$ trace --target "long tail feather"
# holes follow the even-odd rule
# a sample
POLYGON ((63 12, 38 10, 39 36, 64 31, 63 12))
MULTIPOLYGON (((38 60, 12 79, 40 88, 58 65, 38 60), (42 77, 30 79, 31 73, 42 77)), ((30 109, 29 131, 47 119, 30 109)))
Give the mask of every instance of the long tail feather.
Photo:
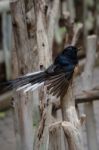
POLYGON ((46 73, 41 71, 42 72, 30 73, 32 74, 27 74, 24 76, 22 76, 16 79, 12 80, 2 83, 0 83, 0 94, 7 92, 11 90, 16 89, 18 91, 24 89, 26 93, 27 90, 28 92, 30 88, 31 90, 35 89, 33 86, 33 85, 38 84, 37 88, 39 86, 41 86, 41 83, 45 81, 46 75, 46 73))
POLYGON ((47 90, 49 90, 49 93, 55 96, 60 97, 64 96, 64 95, 66 92, 68 88, 69 83, 71 79, 73 73, 67 72, 68 73, 61 72, 57 74, 50 74, 46 73, 46 70, 45 72, 41 71, 42 72, 38 72, 27 74, 18 78, 14 80, 7 81, 7 82, 0 84, 0 94, 1 94, 14 89, 18 91, 23 90, 24 94, 25 93, 29 91, 33 91, 39 87, 43 85, 47 86, 47 90))

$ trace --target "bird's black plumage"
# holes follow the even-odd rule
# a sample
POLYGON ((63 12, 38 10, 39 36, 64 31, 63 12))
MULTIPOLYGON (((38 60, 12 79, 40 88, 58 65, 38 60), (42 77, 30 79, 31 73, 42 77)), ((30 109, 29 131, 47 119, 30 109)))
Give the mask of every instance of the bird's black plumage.
POLYGON ((78 62, 77 55, 77 48, 73 46, 68 46, 57 56, 53 64, 50 66, 44 71, 39 72, 35 73, 28 75, 30 74, 17 78, 18 79, 8 81, 4 83, 0 84, 0 93, 3 93, 10 90, 17 89, 24 89, 26 93, 26 91, 33 90, 35 86, 36 87, 37 87, 43 83, 46 85, 49 92, 58 97, 60 96, 64 96, 65 93, 68 88, 68 86, 71 80, 73 75, 74 69, 78 62))

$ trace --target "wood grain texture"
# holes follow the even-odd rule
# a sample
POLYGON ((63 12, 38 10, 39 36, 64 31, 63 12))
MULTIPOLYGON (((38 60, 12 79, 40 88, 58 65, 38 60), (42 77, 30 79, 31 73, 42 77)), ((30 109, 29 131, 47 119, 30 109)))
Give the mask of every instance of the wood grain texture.
MULTIPOLYGON (((63 98, 62 100, 61 98, 61 103, 62 111, 63 121, 66 121, 65 123, 63 122, 63 125, 62 125, 64 129, 65 134, 67 139, 69 150, 80 150, 78 149, 82 150, 83 148, 81 136, 81 124, 76 111, 75 104, 74 90, 72 84, 73 80, 74 81, 75 74, 74 72, 73 78, 64 97, 63 98)), ((75 31, 74 32, 74 33, 71 44, 72 44, 73 46, 77 44, 78 38, 82 28, 82 24, 78 27, 77 27, 75 31)))
MULTIPOLYGON (((35 69, 34 62, 34 60, 36 60, 35 54, 33 51, 35 44, 33 47, 32 42, 34 45, 35 41, 35 38, 31 40, 31 38, 29 37, 27 25, 26 14, 27 13, 25 7, 25 5, 26 1, 22 0, 18 0, 20 1, 12 2, 11 4, 12 26, 13 24, 13 46, 12 44, 13 52, 12 60, 13 72, 13 78, 16 78, 17 76, 25 74, 29 72, 33 72, 33 69, 35 69)), ((17 140, 17 149, 20 149, 29 150, 33 149, 33 133, 34 135, 33 128, 33 95, 32 93, 24 94, 22 93, 24 92, 18 92, 14 94, 15 107, 14 112, 15 124, 15 128, 17 140)))
MULTIPOLYGON (((83 77, 83 86, 85 91, 90 90, 92 86, 93 71, 94 67, 96 52, 96 37, 97 39, 96 35, 91 35, 93 36, 89 36, 87 37, 86 50, 86 63, 82 77, 83 77)), ((94 116, 93 103, 91 102, 84 105, 86 115, 87 115, 86 123, 87 133, 88 146, 90 150, 95 149, 93 150, 98 150, 97 140, 96 133, 96 129, 94 120, 94 116)))

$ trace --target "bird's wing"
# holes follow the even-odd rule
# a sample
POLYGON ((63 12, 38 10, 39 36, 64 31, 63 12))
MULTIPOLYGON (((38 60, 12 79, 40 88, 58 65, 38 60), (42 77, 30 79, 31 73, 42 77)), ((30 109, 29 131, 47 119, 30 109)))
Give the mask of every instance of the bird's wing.
POLYGON ((47 68, 45 72, 50 75, 56 74, 55 73, 55 72, 57 65, 51 64, 53 65, 51 65, 47 68))
POLYGON ((68 72, 66 73, 62 72, 56 75, 51 76, 46 80, 45 85, 46 85, 49 92, 51 94, 54 96, 55 95, 58 97, 63 97, 67 90, 70 82, 72 78, 73 72, 68 72))
POLYGON ((34 73, 28 74, 24 76, 22 76, 14 80, 11 80, 1 84, 0 82, 0 94, 1 94, 14 89, 19 90, 23 90, 24 92, 33 91, 40 86, 42 86, 44 84, 46 85, 48 90, 49 90, 49 94, 50 93, 57 96, 57 97, 61 96, 65 96, 64 95, 66 92, 68 88, 68 86, 72 78, 72 76, 73 72, 69 72, 65 73, 64 70, 59 67, 60 66, 55 65, 51 65, 46 71, 42 71, 34 73))

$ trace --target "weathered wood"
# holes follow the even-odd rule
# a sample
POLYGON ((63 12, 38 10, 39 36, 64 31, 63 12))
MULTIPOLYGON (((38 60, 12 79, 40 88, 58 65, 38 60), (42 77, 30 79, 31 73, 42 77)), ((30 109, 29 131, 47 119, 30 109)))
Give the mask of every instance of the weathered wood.
POLYGON ((55 29, 55 25, 58 24, 59 19, 58 15, 59 17, 60 10, 59 12, 60 8, 60 0, 54 0, 52 5, 52 9, 51 7, 49 15, 48 29, 48 35, 49 49, 52 57, 52 52, 53 42, 55 29))
MULTIPOLYGON (((84 70, 84 72, 82 76, 83 76, 83 87, 85 91, 86 91, 90 90, 92 86, 92 82, 93 72, 95 60, 96 48, 96 35, 91 35, 93 36, 88 36, 86 46, 87 44, 86 49, 86 64, 84 70)), ((96 131, 94 117, 93 108, 93 104, 91 103, 87 103, 89 104, 85 104, 85 112, 87 116, 86 123, 87 132, 88 148, 91 150, 98 150, 97 139, 96 135, 96 131)))
POLYGON ((67 0, 69 12, 70 12, 70 17, 71 21, 74 21, 75 19, 75 15, 76 17, 75 13, 74 0, 67 0))
MULTIPOLYGON (((35 19, 36 15, 35 15, 36 13, 34 7, 33 1, 29 0, 24 2, 26 3, 26 17, 27 27, 28 31, 27 29, 29 39, 29 43, 31 46, 33 52, 32 57, 33 61, 32 63, 34 64, 31 64, 33 69, 33 71, 35 71, 39 70, 39 65, 38 61, 39 63, 38 52, 37 46, 36 33, 36 17, 35 19)), ((33 139, 33 150, 34 148, 37 131, 41 117, 39 105, 40 102, 39 89, 40 88, 36 89, 33 93, 33 103, 32 108, 33 112, 32 113, 33 123, 32 121, 33 133, 32 135, 33 139)), ((28 92, 31 93, 32 95, 32 92, 28 92)))
MULTIPOLYGON (((51 64, 52 60, 52 49, 54 33, 54 30, 56 18, 58 14, 57 12, 59 7, 59 0, 57 1, 55 0, 51 2, 50 0, 50 3, 53 3, 53 9, 48 7, 50 4, 48 6, 45 0, 40 1, 40 0, 36 1, 35 2, 35 6, 37 22, 37 32, 36 30, 37 36, 37 43, 39 58, 39 66, 42 67, 46 68, 47 67, 51 64), (50 8, 49 12, 51 12, 48 22, 46 22, 46 15, 47 15, 45 10, 47 5, 49 10, 50 8)), ((44 106, 42 110, 42 117, 38 130, 38 136, 36 140, 34 149, 41 149, 48 150, 48 148, 49 146, 53 147, 50 145, 49 144, 49 132, 48 127, 52 122, 52 114, 51 116, 52 110, 52 106, 51 102, 50 102, 52 98, 47 94, 49 93, 45 92, 46 90, 46 89, 42 88, 44 89, 41 89, 40 93, 42 93, 41 99, 40 100, 41 104, 43 104, 41 107, 40 105, 41 109, 43 105, 45 104, 45 108, 44 106), (46 119, 43 116, 45 113, 46 119)))
MULTIPOLYGON (((88 91, 85 93, 78 95, 75 96, 75 103, 77 104, 82 103, 86 103, 90 102, 97 101, 99 100, 99 91, 94 91, 90 90, 92 91, 88 91)), ((61 107, 60 101, 55 101, 53 102, 52 103, 52 110, 55 111, 60 109, 61 107)))
MULTIPOLYGON (((75 102, 76 104, 85 103, 96 101, 98 101, 99 99, 99 93, 98 91, 94 91, 90 90, 92 91, 88 91, 88 93, 83 94, 75 96, 75 102)), ((33 103, 33 113, 34 111, 33 116, 34 116, 33 123, 34 128, 36 128, 36 124, 37 126, 40 119, 39 112, 40 112, 38 99, 39 99, 37 95, 38 95, 37 92, 39 91, 35 91, 33 94, 33 96, 35 100, 33 103)), ((11 102, 13 93, 11 92, 4 95, 1 95, 0 98, 0 111, 7 110, 5 109, 10 109, 11 105, 11 102)), ((60 111, 58 112, 59 109, 61 108, 60 101, 54 101, 52 104, 52 111, 57 111, 58 114, 57 118, 61 120, 62 120, 61 113, 60 111)))
MULTIPOLYGON (((11 5, 11 10, 13 29, 13 51, 12 50, 13 56, 13 74, 14 78, 15 78, 20 75, 25 74, 29 72, 33 72, 33 68, 34 62, 36 55, 33 60, 34 53, 33 50, 34 48, 32 44, 29 36, 28 31, 26 17, 25 5, 25 1, 23 0, 19 0, 15 2, 12 2, 11 5)), ((23 94, 23 92, 18 92, 14 94, 15 112, 15 128, 17 140, 17 144, 15 145, 19 146, 17 148, 18 150, 20 149, 29 150, 33 149, 33 133, 34 135, 33 128, 33 97, 32 93, 23 94)), ((33 41, 32 41, 33 44, 35 42, 33 41)), ((35 40, 35 37, 34 38, 35 40)))
MULTIPOLYGON (((41 119, 40 124, 38 129, 39 133, 35 136, 37 136, 35 140, 33 138, 33 134, 34 132, 32 124, 33 122, 33 118, 36 120, 33 116, 33 108, 38 105, 38 101, 33 104, 36 104, 32 107, 33 103, 32 102, 32 98, 33 98, 31 93, 29 93, 25 95, 21 92, 19 92, 14 96, 15 100, 15 111, 17 123, 17 127, 16 128, 19 133, 19 135, 17 144, 19 147, 19 149, 29 150, 34 149, 34 150, 45 149, 43 150, 53 149, 53 147, 57 148, 56 147, 55 143, 52 142, 54 141, 50 141, 52 135, 50 133, 48 126, 54 122, 56 122, 55 121, 52 115, 52 102, 51 104, 52 97, 47 94, 49 93, 43 93, 47 90, 42 88, 41 90, 42 90, 43 95, 40 101, 45 104, 44 105, 41 112, 41 119), (33 139, 34 141, 34 147, 33 144, 33 139)), ((18 75, 28 73, 26 72, 31 72, 33 68, 33 61, 32 56, 33 54, 31 41, 29 39, 31 34, 28 31, 31 23, 31 18, 27 12, 28 12, 27 5, 26 1, 22 0, 19 0, 11 4, 12 19, 13 27, 14 38, 13 53, 13 58, 15 55, 15 60, 13 59, 14 64, 13 66, 14 78, 18 75)), ((57 10, 57 11, 50 14, 54 14, 54 16, 48 20, 46 20, 46 15, 45 11, 46 7, 46 1, 44 0, 35 0, 33 4, 35 5, 35 9, 36 17, 32 19, 32 20, 36 20, 36 26, 37 46, 39 60, 38 62, 38 66, 42 68, 43 67, 47 68, 46 67, 51 64, 52 58, 52 54, 51 50, 53 42, 55 19, 57 17, 58 13, 57 13, 59 6, 59 1, 54 0, 50 2, 54 4, 52 11, 57 10), (48 26, 46 25, 49 25, 51 31, 52 26, 52 30, 49 34, 48 32, 48 26), (51 39, 47 38, 50 37, 51 39)), ((76 112, 75 107, 74 99, 69 98, 72 95, 70 94, 71 88, 67 95, 62 102, 63 116, 64 120, 65 120, 67 115, 68 117, 68 121, 72 122, 73 126, 79 128, 80 124, 80 121, 78 120, 76 112), (65 101, 67 97, 68 97, 67 103, 64 102, 65 101), (66 107, 70 106, 70 107, 69 111, 66 107), (66 105, 67 104, 67 106, 63 106, 64 104, 66 105), (63 110, 66 108, 67 110, 63 110)), ((56 141, 59 145, 58 141, 60 141, 62 146, 62 142, 61 142, 64 137, 61 139, 62 136, 62 127, 59 132, 57 128, 56 135, 57 135, 61 134, 61 135, 56 141)), ((75 40, 77 38, 74 38, 74 42, 75 40)), ((65 145, 64 148, 65 150, 65 145)))
MULTIPOLYGON (((68 150, 68 145, 67 140, 65 136, 64 131, 63 129, 60 129, 60 133, 61 131, 60 136, 61 140, 60 138, 61 142, 61 149, 64 150, 68 150)), ((62 112, 60 108, 59 110, 56 111, 56 120, 58 121, 62 121, 63 120, 62 116, 62 112)), ((62 124, 61 123, 61 125, 62 125, 62 124)))
POLYGON ((94 91, 90 90, 92 91, 87 91, 87 92, 80 95, 77 95, 76 98, 76 103, 82 103, 91 102, 95 100, 99 100, 99 91, 94 91))
POLYGON ((96 0, 95 4, 96 10, 96 19, 95 17, 96 21, 96 28, 97 40, 97 44, 99 44, 99 41, 98 43, 99 39, 99 14, 98 16, 99 12, 99 8, 98 10, 99 5, 99 1, 97 0, 96 0))
MULTIPOLYGON (((74 93, 73 93, 74 91, 72 85, 72 81, 69 86, 66 94, 61 101, 62 112, 63 120, 66 121, 67 121, 65 127, 64 126, 64 125, 62 126, 66 129, 63 130, 65 130, 65 134, 67 139, 68 145, 70 150, 77 150, 81 149, 79 150, 83 149, 81 137, 81 129, 80 131, 81 124, 78 118, 75 106, 75 102, 74 93), (71 133, 72 131, 72 135, 71 133)), ((74 45, 76 45, 78 38, 80 32, 82 28, 82 26, 81 26, 75 30, 72 42, 71 44, 74 45)))
POLYGON ((80 35, 83 28, 83 24, 81 23, 79 23, 77 27, 74 28, 74 34, 71 45, 76 45, 78 41, 80 35))
MULTIPOLYGON (((36 29, 37 41, 37 45, 39 61, 39 68, 42 67, 46 68, 49 64, 50 66, 51 59, 52 61, 50 50, 49 52, 49 47, 47 31, 45 27, 46 26, 45 15, 44 11, 45 9, 45 4, 46 4, 44 0, 41 1, 37 0, 39 1, 35 1, 35 8, 37 21, 36 24, 37 28, 36 29)), ((42 109, 42 114, 41 119, 37 133, 34 145, 34 150, 40 149, 44 148, 42 149, 48 149, 46 148, 48 145, 48 141, 49 143, 48 136, 48 120, 50 123, 50 118, 51 110, 49 109, 51 109, 48 105, 48 107, 42 109), (46 117, 46 120, 44 119, 43 114, 46 113, 46 116, 49 117, 49 121, 46 117), (45 123, 46 121, 46 126, 45 127, 45 123), (39 134, 38 132, 39 130, 39 134)), ((40 91, 40 103, 44 105, 47 101, 47 96, 46 98, 47 94, 44 92, 46 91, 43 86, 40 91)), ((40 107, 42 107, 41 105, 40 107)))
POLYGON ((50 63, 52 59, 50 53, 48 40, 46 28, 45 27, 46 25, 44 13, 45 5, 43 4, 45 4, 44 0, 40 1, 38 0, 38 3, 37 1, 35 2, 36 8, 37 24, 37 33, 36 31, 37 35, 37 44, 39 57, 40 61, 39 59, 39 65, 44 65, 42 66, 47 67, 49 64, 50 66, 50 63), (49 55, 49 57, 45 57, 47 56, 49 55), (39 4, 36 4, 37 3, 39 4))
MULTIPOLYGON (((70 144, 69 141, 69 139, 67 135, 66 138, 67 136, 68 145, 73 145, 71 148, 70 146, 71 149, 76 150, 83 149, 81 139, 81 134, 80 127, 81 127, 77 114, 75 107, 75 102, 72 89, 72 88, 71 84, 67 92, 67 93, 62 100, 62 108, 63 118, 64 120, 69 122, 71 124, 72 132, 73 136, 70 137, 72 138, 71 143, 72 141, 74 142, 70 144), (77 146, 75 148, 74 144, 75 145, 77 146), (74 136, 76 137, 74 140, 74 136), (75 127, 75 131, 74 129, 75 127)), ((69 131, 69 127, 68 125, 68 129, 69 131)))
POLYGON ((69 122, 64 121, 62 124, 62 126, 64 130, 66 137, 68 137, 67 140, 68 140, 68 144, 69 150, 81 150, 82 148, 81 144, 78 143, 81 143, 81 139, 79 139, 80 135, 81 134, 77 131, 77 127, 76 129, 74 125, 73 127, 73 124, 69 122))
POLYGON ((0 1, 0 13, 6 12, 10 11, 10 4, 9 0, 4 0, 6 1, 0 1))
POLYGON ((5 12, 3 12, 2 17, 2 24, 3 38, 3 45, 4 57, 6 69, 6 77, 8 81, 11 77, 11 38, 12 30, 11 26, 12 28, 11 21, 11 16, 5 12))
MULTIPOLYGON (((56 123, 50 125, 49 130, 49 141, 48 150, 55 150, 53 149, 59 150, 57 149, 61 150, 60 149, 64 150, 68 148, 66 148, 66 143, 64 137, 65 137, 64 134, 62 127, 57 126, 56 120, 57 122, 57 120, 62 121, 62 117, 61 110, 58 110, 56 113, 56 118, 53 119, 57 119, 53 121, 56 123), (54 126, 55 128, 52 127, 54 126)), ((52 56, 52 52, 53 42, 54 35, 55 25, 57 26, 58 25, 59 17, 58 17, 60 14, 60 2, 59 0, 55 0, 51 3, 53 3, 52 6, 53 6, 50 11, 49 16, 48 30, 48 34, 49 48, 51 52, 51 56, 52 56)), ((54 99, 55 101, 55 98, 54 99)))
POLYGON ((8 109, 11 108, 11 104, 12 96, 12 92, 8 92, 8 93, 1 95, 0 96, 0 111, 3 111, 8 109))
MULTIPOLYGON (((58 137, 59 141, 56 140, 56 144, 53 139, 52 142, 51 144, 50 142, 49 146, 50 148, 50 144, 53 145, 52 148, 52 150, 54 146, 57 145, 57 147, 63 150, 67 150, 68 148, 67 139, 65 137, 64 132, 62 127, 62 123, 61 125, 63 119, 62 116, 61 107, 58 109, 54 107, 54 109, 52 106, 53 111, 52 109, 52 113, 54 117, 54 123, 52 123, 49 127, 50 130, 50 126, 53 131, 52 133, 51 135, 49 130, 49 139, 50 137, 49 141, 49 143, 51 138, 52 138, 54 137, 52 137, 54 133, 53 132, 54 132, 54 129, 57 129, 55 130, 56 132, 55 133, 58 134, 59 134, 59 139, 58 137), (56 127, 59 126, 59 128, 56 127)), ((60 99, 55 102, 55 99, 52 103, 53 105, 53 103, 57 105, 57 108, 59 104, 60 106, 60 99)), ((57 137, 54 138, 55 139, 57 139, 57 137)))
POLYGON ((3 63, 4 61, 4 55, 3 50, 0 50, 0 63, 3 63))
POLYGON ((67 1, 63 0, 62 1, 62 5, 61 3, 62 7, 62 16, 65 16, 63 15, 69 14, 68 9, 67 1))
POLYGON ((64 141, 65 143, 64 139, 61 138, 65 136, 64 135, 63 129, 61 125, 61 122, 57 122, 52 124, 49 126, 49 146, 48 150, 65 150, 64 144, 65 146, 64 141))

